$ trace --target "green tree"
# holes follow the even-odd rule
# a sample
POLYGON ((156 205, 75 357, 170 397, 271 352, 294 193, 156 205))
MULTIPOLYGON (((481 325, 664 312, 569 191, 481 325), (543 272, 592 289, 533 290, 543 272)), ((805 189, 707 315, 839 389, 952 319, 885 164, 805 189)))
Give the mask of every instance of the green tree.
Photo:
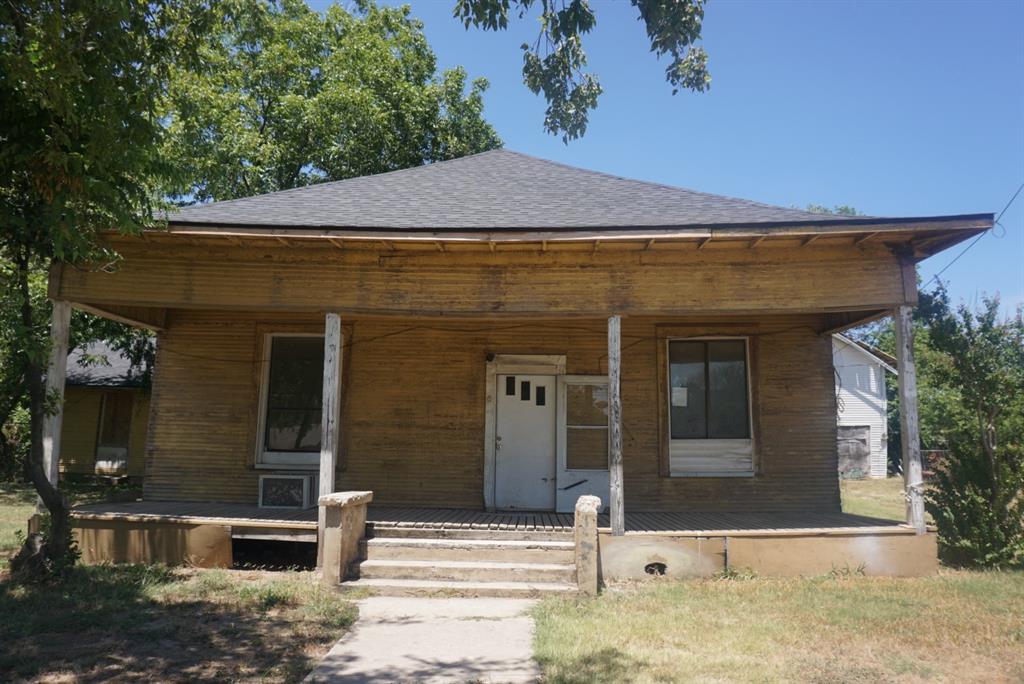
POLYGON ((162 153, 179 174, 179 181, 169 191, 181 201, 222 200, 416 166, 500 147, 502 141, 482 116, 486 80, 477 78, 467 89, 467 74, 461 67, 437 74, 435 56, 425 39, 420 21, 410 18, 409 8, 380 8, 367 0, 350 11, 332 4, 322 16, 298 0, 267 2, 240 0, 229 3, 220 26, 199 44, 201 61, 174 65, 164 111, 169 132, 162 153))
MULTIPOLYGON (((544 121, 545 130, 554 135, 561 135, 564 142, 581 137, 586 131, 589 112, 595 108, 602 91, 598 78, 585 70, 587 62, 582 39, 596 26, 596 17, 588 0, 456 0, 454 14, 467 28, 472 26, 486 30, 503 30, 507 28, 510 13, 516 12, 521 19, 535 6, 540 6, 540 30, 534 44, 522 43, 524 63, 523 70, 524 83, 534 94, 543 94, 548 103, 544 121)), ((664 74, 675 95, 680 89, 702 92, 709 88, 711 80, 707 67, 708 54, 698 43, 701 37, 705 0, 631 0, 645 26, 651 49, 658 57, 668 56, 669 61, 664 74)))
POLYGON ((946 435, 950 452, 937 471, 927 495, 927 506, 938 527, 942 551, 946 561, 965 565, 998 566, 1024 565, 1024 319, 1020 309, 1014 318, 1000 319, 998 297, 984 298, 977 312, 964 305, 952 310, 945 291, 940 288, 925 313, 931 346, 945 358, 936 373, 947 386, 956 388, 959 400, 958 411, 947 417, 949 424, 946 435))
POLYGON ((163 130, 156 104, 166 89, 169 64, 182 62, 194 37, 203 34, 210 18, 209 7, 198 0, 26 0, 0 4, 0 231, 0 259, 4 260, 10 300, 5 303, 16 312, 8 360, 19 367, 29 410, 29 476, 49 514, 49 533, 44 550, 49 566, 59 570, 73 561, 67 502, 61 491, 48 481, 43 467, 42 430, 44 417, 58 398, 46 396, 43 374, 49 351, 47 324, 38 293, 33 293, 33 281, 56 260, 85 266, 110 264, 116 258, 98 244, 98 233, 114 228, 130 232, 152 222, 157 201, 152 188, 169 170, 157 151, 163 130))
POLYGON ((833 208, 829 208, 823 205, 813 204, 809 204, 805 210, 809 212, 829 215, 852 216, 860 216, 862 215, 856 208, 849 205, 837 205, 833 208))

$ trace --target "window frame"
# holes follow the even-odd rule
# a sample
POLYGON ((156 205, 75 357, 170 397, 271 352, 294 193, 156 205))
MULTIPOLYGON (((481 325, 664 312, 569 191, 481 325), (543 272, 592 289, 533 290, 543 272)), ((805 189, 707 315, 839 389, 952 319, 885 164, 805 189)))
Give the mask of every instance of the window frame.
POLYGON ((312 452, 285 452, 265 450, 267 410, 268 401, 273 339, 278 338, 295 338, 310 337, 324 339, 324 333, 306 332, 277 331, 265 333, 263 339, 258 400, 258 417, 256 427, 254 465, 256 469, 320 470, 320 451, 312 452))
MULTIPOLYGON (((568 426, 568 406, 567 395, 569 385, 603 386, 607 389, 609 384, 608 375, 562 375, 557 377, 558 397, 557 418, 556 422, 557 472, 574 473, 609 473, 610 469, 607 462, 605 468, 568 468, 568 429, 572 427, 582 429, 604 429, 609 440, 610 438, 610 426, 568 426)), ((610 454, 610 444, 607 452, 610 454)))
POLYGON ((135 414, 135 397, 130 390, 120 389, 105 389, 101 397, 99 417, 96 435, 96 450, 103 448, 122 448, 128 451, 131 445, 135 414), (108 415, 108 403, 112 395, 122 398, 128 396, 129 410, 129 415, 126 441, 124 445, 114 444, 108 444, 103 442, 104 425, 108 415))
POLYGON ((708 335, 691 336, 681 335, 666 335, 660 340, 663 359, 660 370, 662 378, 661 411, 664 422, 661 430, 662 448, 662 475, 669 477, 754 477, 757 473, 757 426, 755 418, 756 398, 753 381, 753 335, 735 334, 708 335), (670 346, 672 342, 736 341, 743 341, 746 379, 748 429, 749 439, 673 439, 671 432, 671 363, 670 346), (672 472, 671 461, 672 446, 677 443, 690 445, 695 451, 703 447, 715 446, 720 447, 728 443, 745 443, 743 447, 749 447, 750 457, 750 468, 743 470, 727 470, 701 469, 672 472))

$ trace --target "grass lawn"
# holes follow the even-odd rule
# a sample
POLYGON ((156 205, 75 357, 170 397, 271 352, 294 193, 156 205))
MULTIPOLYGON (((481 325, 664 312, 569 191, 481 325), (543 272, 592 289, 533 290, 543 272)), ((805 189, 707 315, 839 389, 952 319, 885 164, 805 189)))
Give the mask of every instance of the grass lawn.
POLYGON ((250 681, 289 682, 301 680, 358 615, 353 604, 318 583, 311 573, 269 573, 244 571, 171 569, 161 566, 79 566, 68 580, 56 585, 28 586, 0 583, 0 681, 24 680, 67 681, 250 681))
POLYGON ((806 579, 761 578, 654 581, 609 590, 593 601, 570 598, 544 600, 536 609, 535 651, 548 683, 687 682, 817 682, 840 683, 897 682, 1024 682, 1024 573, 945 571, 936 577, 900 579, 837 576, 806 579))
POLYGON ((842 506, 842 510, 847 513, 901 521, 905 519, 905 503, 902 477, 890 477, 885 479, 840 480, 842 506))

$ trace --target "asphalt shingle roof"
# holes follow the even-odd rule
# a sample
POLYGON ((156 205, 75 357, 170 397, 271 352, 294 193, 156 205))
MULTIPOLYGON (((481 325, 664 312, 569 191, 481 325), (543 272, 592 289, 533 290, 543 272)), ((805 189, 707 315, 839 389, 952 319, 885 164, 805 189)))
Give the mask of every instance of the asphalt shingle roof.
POLYGON ((171 223, 275 228, 306 227, 387 230, 566 230, 816 222, 843 218, 624 178, 565 165, 502 149, 414 168, 320 184, 247 198, 186 207, 168 217, 171 223))
POLYGON ((133 368, 129 359, 103 342, 92 342, 69 353, 67 363, 66 384, 76 386, 107 387, 140 387, 143 383, 143 369, 133 368))

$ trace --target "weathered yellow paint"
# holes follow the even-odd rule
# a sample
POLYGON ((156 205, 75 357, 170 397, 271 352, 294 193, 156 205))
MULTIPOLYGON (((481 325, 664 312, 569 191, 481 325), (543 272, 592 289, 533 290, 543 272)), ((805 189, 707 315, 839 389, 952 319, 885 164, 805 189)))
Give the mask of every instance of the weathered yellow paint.
POLYGON ((145 455, 149 413, 149 396, 144 390, 133 388, 113 388, 70 386, 65 389, 65 401, 61 443, 60 466, 62 474, 94 475, 95 469, 97 439, 103 399, 105 392, 127 392, 133 395, 132 419, 130 433, 127 474, 132 477, 143 477, 145 468, 145 455))
MULTIPOLYGON (((830 340, 814 333, 825 317, 818 314, 744 319, 623 318, 622 329, 622 386, 625 496, 626 510, 839 510, 834 392, 830 340), (756 334, 755 382, 759 388, 756 478, 665 478, 659 472, 659 416, 664 408, 658 390, 658 339, 663 325, 719 329, 730 324, 756 334)), ((376 318, 347 321, 343 376, 341 466, 336 485, 337 490, 373 490, 376 503, 481 508, 483 481, 485 367, 487 354, 565 354, 569 374, 598 375, 607 373, 605 319, 449 322, 376 318)), ((145 490, 146 499, 256 502, 258 470, 254 468, 262 335, 272 331, 323 332, 323 318, 313 315, 174 310, 159 340, 145 490)))
POLYGON ((317 311, 418 316, 499 315, 552 316, 604 316, 609 314, 673 316, 713 311, 719 313, 819 312, 892 308, 906 300, 900 260, 883 245, 727 250, 605 251, 430 252, 342 250, 330 245, 265 247, 162 245, 158 250, 139 241, 118 243, 124 259, 114 273, 85 269, 54 270, 51 291, 55 297, 103 309, 131 307, 159 311, 165 307, 291 311, 317 311))

